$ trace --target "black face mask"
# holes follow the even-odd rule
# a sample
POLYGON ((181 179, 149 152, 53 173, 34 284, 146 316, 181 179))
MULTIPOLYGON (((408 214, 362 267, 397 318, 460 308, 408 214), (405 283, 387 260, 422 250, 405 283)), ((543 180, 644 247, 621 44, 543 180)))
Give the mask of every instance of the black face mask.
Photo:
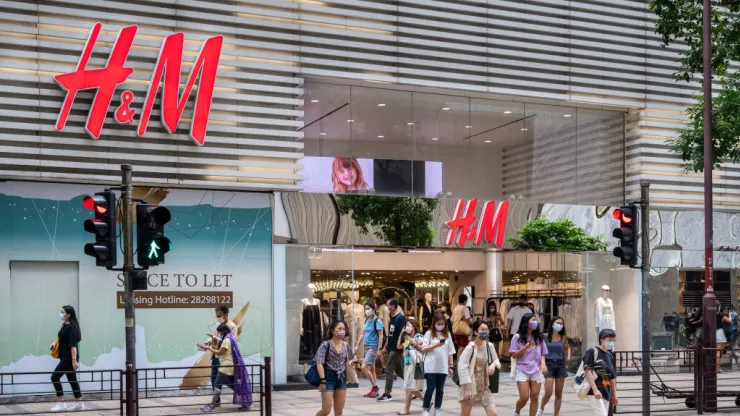
POLYGON ((526 303, 520 302, 519 305, 521 307, 525 307, 526 305, 526 303))

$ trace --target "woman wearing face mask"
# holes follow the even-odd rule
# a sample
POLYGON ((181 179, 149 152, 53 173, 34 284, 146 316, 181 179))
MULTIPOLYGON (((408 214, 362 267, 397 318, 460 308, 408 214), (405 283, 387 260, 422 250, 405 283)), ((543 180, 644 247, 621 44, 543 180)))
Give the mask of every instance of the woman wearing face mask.
POLYGON ((542 385, 545 381, 544 375, 547 371, 545 357, 548 353, 544 337, 541 333, 537 319, 531 312, 523 315, 517 334, 513 336, 510 349, 511 357, 517 360, 515 374, 519 396, 516 404, 514 416, 518 416, 529 400, 530 404, 529 416, 535 416, 538 409, 538 398, 542 385))
POLYGON ((377 317, 375 310, 376 306, 373 302, 367 302, 364 306, 365 322, 363 335, 357 341, 354 350, 354 355, 357 355, 360 345, 364 345, 365 356, 363 361, 362 370, 366 377, 371 382, 372 386, 370 391, 363 396, 373 398, 378 396, 379 389, 377 385, 377 379, 375 366, 377 357, 378 346, 383 345, 384 331, 382 320, 377 317))
POLYGON ((488 341, 490 334, 488 325, 480 319, 472 324, 473 342, 464 349, 458 363, 458 372, 460 383, 458 398, 461 404, 461 416, 470 416, 474 406, 479 406, 484 408, 487 416, 497 416, 496 409, 493 395, 490 390, 489 377, 494 374, 496 368, 500 368, 500 363, 494 345, 488 341))
POLYGON ((442 313, 436 312, 433 320, 433 324, 425 335, 421 352, 425 354, 424 367, 426 382, 426 389, 423 402, 424 416, 430 416, 432 394, 435 394, 435 414, 439 416, 443 398, 445 381, 448 375, 452 376, 454 367, 453 362, 454 347, 451 338, 451 334, 447 328, 445 316, 442 313))
POLYGON ((76 372, 79 368, 78 359, 78 350, 79 342, 82 340, 80 327, 75 310, 72 306, 67 305, 62 307, 59 318, 63 323, 61 328, 58 333, 58 340, 50 346, 52 350, 57 343, 59 357, 60 361, 53 373, 51 379, 56 393, 57 401, 50 412, 57 412, 71 410, 85 410, 85 407, 81 400, 81 394, 76 372), (63 400, 63 391, 61 379, 64 374, 72 389, 76 402, 68 409, 63 400))
POLYGON ((341 416, 345 405, 347 385, 347 363, 353 356, 350 345, 344 341, 346 334, 347 325, 342 321, 335 321, 330 325, 328 340, 322 343, 317 351, 314 360, 321 380, 318 389, 321 393, 322 403, 322 409, 317 412, 316 416, 328 416, 334 407, 334 415, 341 416))
POLYGON ((503 318, 498 311, 496 301, 492 300, 488 302, 487 301, 488 319, 487 325, 490 329, 490 336, 489 341, 493 343, 496 348, 498 348, 498 343, 503 340, 503 334, 501 330, 505 325, 503 318))
POLYGON ((423 344, 423 336, 417 333, 414 323, 409 320, 405 326, 404 331, 398 341, 397 349, 404 349, 404 388, 406 395, 404 409, 396 414, 401 415, 409 415, 411 403, 413 397, 423 400, 421 392, 423 385, 423 381, 414 379, 416 363, 422 358, 418 352, 423 344))
POLYGON ((545 388, 545 393, 539 410, 536 416, 542 416, 546 405, 549 401, 553 393, 553 387, 555 392, 554 415, 559 416, 562 402, 562 393, 565 380, 567 377, 566 363, 571 359, 571 350, 566 335, 566 331, 563 318, 556 316, 553 320, 552 329, 549 333, 546 343, 546 347, 548 352, 545 358, 547 369, 545 388))
POLYGON ((251 381, 247 373, 243 359, 240 352, 236 338, 232 335, 230 326, 222 322, 217 328, 217 337, 215 346, 203 344, 197 345, 201 351, 209 351, 219 358, 219 365, 214 386, 214 393, 211 402, 201 409, 204 413, 214 413, 221 402, 220 398, 223 387, 226 386, 230 388, 234 391, 233 400, 233 404, 240 405, 239 410, 244 411, 250 409, 252 402, 251 381))

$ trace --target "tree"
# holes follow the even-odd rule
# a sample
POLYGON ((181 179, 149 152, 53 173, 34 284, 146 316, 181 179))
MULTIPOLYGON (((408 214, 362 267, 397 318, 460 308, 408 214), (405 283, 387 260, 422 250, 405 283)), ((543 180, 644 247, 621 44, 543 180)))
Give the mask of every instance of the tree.
POLYGON ((582 228, 576 226, 572 221, 565 219, 550 221, 544 215, 540 215, 536 219, 528 221, 518 233, 518 238, 510 238, 509 242, 513 249, 520 250, 553 251, 604 251, 607 247, 602 236, 594 237, 588 236, 582 228))
POLYGON ((350 214, 356 225, 363 234, 368 234, 372 226, 374 235, 391 245, 402 247, 427 247, 432 245, 435 231, 431 228, 432 214, 437 205, 437 200, 433 199, 358 195, 336 195, 337 203, 340 214, 350 214))
MULTIPOLYGON (((719 168, 721 160, 740 162, 740 101, 740 73, 728 71, 730 63, 740 61, 740 2, 732 1, 713 2, 712 25, 712 67, 713 75, 721 87, 713 101, 712 107, 713 165, 719 168)), ((684 43, 689 48, 682 51, 680 71, 675 74, 677 80, 691 82, 703 73, 703 6, 700 0, 650 0, 649 7, 658 17, 654 31, 661 36, 662 44, 664 48, 672 44, 684 43)), ((670 141, 671 150, 685 162, 686 169, 698 172, 703 171, 704 148, 703 117, 704 106, 702 95, 697 95, 695 104, 687 109, 690 122, 680 133, 678 138, 670 141)))

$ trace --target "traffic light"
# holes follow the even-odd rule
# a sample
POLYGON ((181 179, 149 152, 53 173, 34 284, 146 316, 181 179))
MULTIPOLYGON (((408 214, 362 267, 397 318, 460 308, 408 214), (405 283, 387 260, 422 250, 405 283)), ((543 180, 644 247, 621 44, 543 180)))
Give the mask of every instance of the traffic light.
POLYGON ((137 262, 142 267, 163 264, 165 260, 164 255, 171 250, 171 244, 169 239, 165 237, 164 228, 165 224, 170 221, 171 217, 170 211, 166 207, 150 204, 140 204, 136 206, 137 236, 137 262))
POLYGON ((631 204, 614 210, 613 217, 620 222, 620 227, 613 230, 613 236, 618 239, 620 243, 613 251, 614 256, 619 257, 622 265, 636 266, 637 256, 637 245, 638 227, 637 212, 635 204, 631 204))
POLYGON ((96 258, 96 266, 110 268, 114 267, 117 262, 116 208, 116 199, 115 194, 111 191, 105 191, 83 197, 83 206, 88 209, 94 211, 94 218, 85 220, 84 225, 84 230, 95 235, 95 242, 86 244, 84 247, 85 254, 96 258))

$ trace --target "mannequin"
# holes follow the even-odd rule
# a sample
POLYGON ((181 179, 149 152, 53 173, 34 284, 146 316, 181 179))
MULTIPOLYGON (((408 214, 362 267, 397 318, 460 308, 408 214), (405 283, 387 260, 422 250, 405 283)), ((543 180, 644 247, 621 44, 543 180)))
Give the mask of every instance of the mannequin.
MULTIPOLYGON (((350 345, 354 345, 358 338, 362 336, 364 331, 364 322, 365 318, 363 305, 359 303, 359 292, 355 291, 344 293, 353 300, 353 304, 342 304, 345 319, 348 326, 347 331, 349 337, 347 338, 350 345)), ((364 346, 361 345, 358 351, 357 357, 364 357, 364 346)))
POLYGON ((604 329, 611 329, 616 331, 613 302, 609 297, 610 291, 610 286, 604 285, 601 289, 601 296, 596 301, 594 309, 594 323, 597 334, 604 329))
POLYGON ((436 308, 432 305, 432 294, 427 292, 424 296, 424 300, 419 309, 418 318, 422 325, 422 331, 425 331, 431 327, 434 312, 436 308))
POLYGON ((306 297, 301 300, 301 307, 299 317, 299 321, 301 324, 300 353, 299 360, 312 360, 322 340, 324 329, 324 323, 321 315, 320 306, 320 301, 315 297, 316 287, 313 283, 308 283, 306 291, 306 297))

